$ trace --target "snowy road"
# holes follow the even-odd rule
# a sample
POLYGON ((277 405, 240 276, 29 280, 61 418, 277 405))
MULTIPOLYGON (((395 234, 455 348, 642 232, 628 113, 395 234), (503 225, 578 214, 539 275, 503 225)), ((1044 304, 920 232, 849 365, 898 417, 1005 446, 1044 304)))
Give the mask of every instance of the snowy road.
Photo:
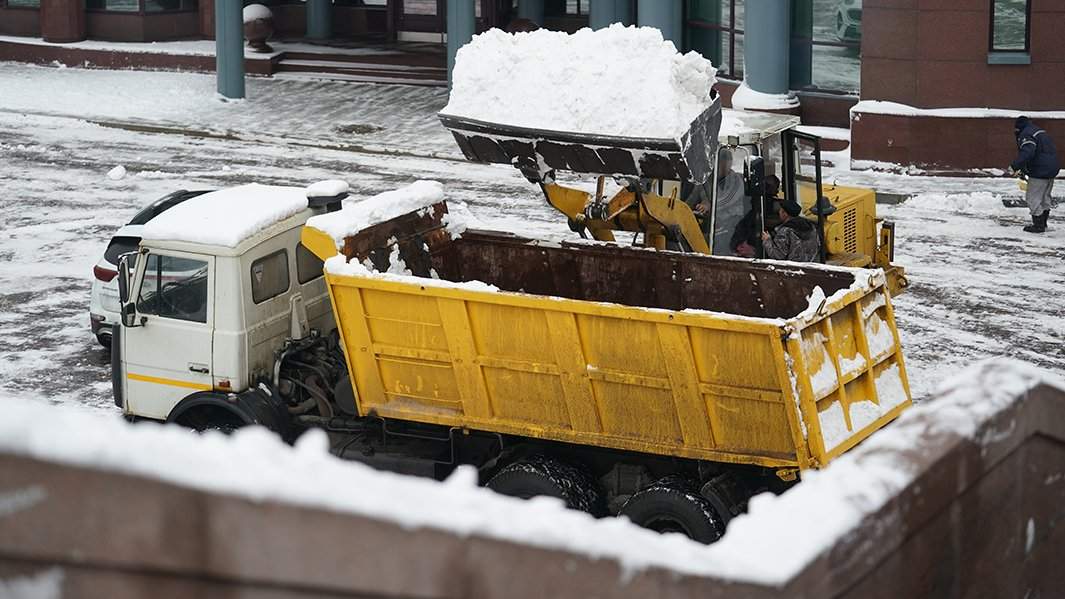
MULTIPOLYGON (((201 75, 63 70, 0 64, 0 223, 0 328, 5 333, 0 349, 0 389, 17 394, 43 395, 56 401, 112 411, 107 356, 88 332, 88 299, 92 267, 113 231, 145 203, 175 189, 227 186, 252 181, 301 185, 325 178, 346 178, 356 195, 376 192, 423 177, 443 181, 451 201, 464 201, 488 225, 534 236, 567 236, 566 224, 547 208, 536 190, 512 169, 461 163, 434 114, 446 100, 438 91, 416 88, 252 80, 250 101, 227 105, 212 99, 213 78, 201 75), (108 180, 106 172, 119 163, 130 173, 120 181, 108 180), (356 124, 341 135, 336 127, 356 124)), ((898 228, 897 260, 907 267, 913 288, 895 302, 915 397, 923 397, 945 376, 979 357, 1007 355, 1065 374, 1065 221, 1039 238, 1020 232, 1027 211, 1003 208, 997 194, 1017 194, 1016 183, 1007 180, 912 177, 835 170, 826 178, 897 192, 925 192, 902 205, 878 207, 898 228)))

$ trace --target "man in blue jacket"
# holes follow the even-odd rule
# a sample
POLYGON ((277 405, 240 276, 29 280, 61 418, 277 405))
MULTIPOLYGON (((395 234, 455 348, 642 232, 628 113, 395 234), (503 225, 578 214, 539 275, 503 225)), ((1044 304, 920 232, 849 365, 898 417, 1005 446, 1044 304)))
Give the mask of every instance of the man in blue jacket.
POLYGON ((1045 233, 1051 205, 1051 193, 1055 178, 1060 170, 1060 166, 1054 143, 1048 134, 1029 120, 1026 116, 1019 116, 1015 122, 1015 133, 1018 146, 1018 156, 1010 166, 1010 173, 1020 172, 1026 175, 1028 180, 1026 198, 1032 217, 1033 224, 1024 227, 1024 232, 1045 233))

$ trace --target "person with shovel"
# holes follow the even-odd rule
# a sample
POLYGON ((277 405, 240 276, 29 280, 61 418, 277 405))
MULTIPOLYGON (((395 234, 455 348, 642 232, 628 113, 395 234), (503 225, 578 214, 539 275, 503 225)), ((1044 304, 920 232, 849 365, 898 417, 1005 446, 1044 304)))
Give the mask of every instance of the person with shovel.
POLYGON ((1022 229, 1026 232, 1043 234, 1046 230, 1051 206, 1051 193, 1055 179, 1061 168, 1053 141, 1045 131, 1037 126, 1026 116, 1020 116, 1015 121, 1015 134, 1018 147, 1018 155, 1008 169, 1011 175, 1020 175, 1027 178, 1026 199, 1033 222, 1022 229))

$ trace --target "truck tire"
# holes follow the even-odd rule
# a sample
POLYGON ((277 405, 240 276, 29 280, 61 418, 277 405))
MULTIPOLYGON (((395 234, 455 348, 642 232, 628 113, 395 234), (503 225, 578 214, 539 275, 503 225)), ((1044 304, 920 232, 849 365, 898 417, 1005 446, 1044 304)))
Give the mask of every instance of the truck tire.
POLYGON ((602 495, 592 478, 579 468, 544 456, 532 456, 505 466, 487 482, 486 487, 500 494, 527 499, 536 496, 548 496, 562 499, 568 508, 586 512, 596 516, 602 515, 602 495))
POLYGON ((717 541, 724 533, 723 519, 716 512, 709 501, 700 495, 694 485, 684 478, 671 476, 664 478, 632 495, 621 508, 618 515, 627 517, 635 524, 659 532, 679 532, 699 542, 707 544, 717 541))

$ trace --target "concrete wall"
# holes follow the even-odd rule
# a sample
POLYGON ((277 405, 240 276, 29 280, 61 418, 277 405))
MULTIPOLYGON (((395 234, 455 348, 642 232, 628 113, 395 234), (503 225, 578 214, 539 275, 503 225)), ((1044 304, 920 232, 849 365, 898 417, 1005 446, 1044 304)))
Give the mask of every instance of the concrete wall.
POLYGON ((513 599, 552 597, 807 598, 895 599, 900 598, 1056 597, 1065 585, 1065 570, 1059 566, 1065 542, 1065 508, 1065 392, 1043 385, 1015 398, 997 414, 986 416, 969 438, 952 432, 953 424, 935 420, 954 417, 953 413, 924 412, 924 421, 907 423, 926 431, 919 448, 896 447, 888 457, 913 476, 909 484, 814 559, 780 589, 652 569, 625 572, 615 560, 430 529, 412 529, 368 517, 205 492, 138 477, 71 466, 0 452, 0 496, 7 499, 0 517, 0 580, 49 573, 63 597, 154 597, 395 597, 513 599))

